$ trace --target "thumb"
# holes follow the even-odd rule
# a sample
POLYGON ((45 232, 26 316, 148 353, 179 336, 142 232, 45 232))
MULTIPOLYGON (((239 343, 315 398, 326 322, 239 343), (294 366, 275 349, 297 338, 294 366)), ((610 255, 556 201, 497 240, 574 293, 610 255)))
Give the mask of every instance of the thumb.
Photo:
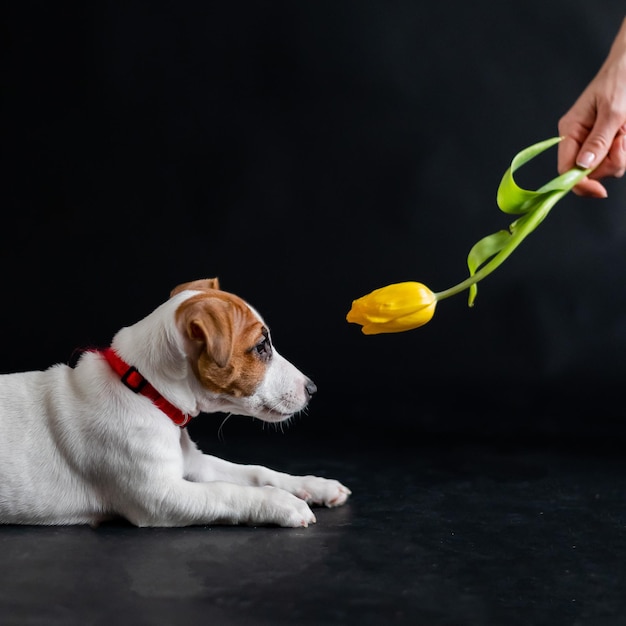
POLYGON ((584 169, 594 168, 602 162, 608 154, 614 139, 619 130, 621 123, 598 117, 590 133, 582 145, 576 158, 576 165, 584 169))

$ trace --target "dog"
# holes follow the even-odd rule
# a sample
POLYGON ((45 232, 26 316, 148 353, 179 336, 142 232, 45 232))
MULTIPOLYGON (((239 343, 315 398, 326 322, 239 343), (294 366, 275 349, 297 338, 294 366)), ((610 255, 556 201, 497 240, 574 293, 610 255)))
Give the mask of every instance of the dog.
POLYGON ((260 526, 305 527, 317 521, 310 505, 338 506, 345 503, 351 491, 336 480, 312 476, 294 476, 259 465, 239 465, 201 452, 186 430, 189 420, 203 413, 224 412, 254 417, 269 422, 282 422, 305 409, 317 386, 277 351, 272 343, 269 329, 257 311, 242 298, 220 289, 217 277, 184 283, 171 291, 169 299, 140 321, 117 331, 108 349, 84 351, 74 368, 60 363, 45 370, 0 375, 0 524, 58 525, 97 524, 120 517, 139 527, 167 527, 222 524, 260 526))

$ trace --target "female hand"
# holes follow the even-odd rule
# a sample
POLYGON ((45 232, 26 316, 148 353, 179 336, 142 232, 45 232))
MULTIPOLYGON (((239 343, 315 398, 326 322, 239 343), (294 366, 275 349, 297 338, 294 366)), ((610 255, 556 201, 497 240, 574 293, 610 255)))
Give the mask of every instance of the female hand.
POLYGON ((558 148, 558 172, 563 173, 576 165, 583 168, 595 168, 593 172, 572 190, 582 196, 601 198, 607 196, 607 191, 599 181, 606 177, 622 177, 626 170, 626 19, 625 19, 606 59, 599 71, 567 113, 561 118, 558 124, 559 134, 564 137, 558 148))

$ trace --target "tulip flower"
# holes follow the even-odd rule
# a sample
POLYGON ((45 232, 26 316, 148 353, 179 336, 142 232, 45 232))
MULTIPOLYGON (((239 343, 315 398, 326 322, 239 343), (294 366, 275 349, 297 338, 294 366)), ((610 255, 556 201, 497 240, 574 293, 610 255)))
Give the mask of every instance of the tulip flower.
POLYGON ((501 180, 497 193, 497 205, 505 213, 520 216, 505 230, 498 231, 479 240, 471 249, 467 258, 469 277, 451 288, 435 293, 421 283, 415 282, 396 283, 378 289, 354 301, 347 317, 348 322, 361 324, 363 334, 371 334, 400 332, 416 328, 425 324, 433 317, 437 302, 469 289, 468 306, 473 306, 477 293, 477 283, 491 273, 504 262, 523 240, 540 225, 555 204, 593 170, 576 167, 557 177, 536 190, 527 190, 518 186, 513 177, 514 172, 533 158, 561 141, 562 137, 555 137, 530 146, 517 154, 501 180))
POLYGON ((362 333, 367 334, 373 334, 399 332, 416 328, 425 324, 431 319, 434 314, 436 303, 436 295, 423 284, 415 282, 403 282, 377 289, 365 296, 354 301, 351 309, 347 316, 347 321, 362 325, 362 333))

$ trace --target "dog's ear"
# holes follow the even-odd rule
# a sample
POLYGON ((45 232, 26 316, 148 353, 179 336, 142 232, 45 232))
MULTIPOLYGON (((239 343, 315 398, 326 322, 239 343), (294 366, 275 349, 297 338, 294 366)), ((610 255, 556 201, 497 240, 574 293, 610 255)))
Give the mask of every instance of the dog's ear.
POLYGON ((198 290, 203 291, 211 289, 218 290, 220 289, 218 277, 213 277, 215 278, 201 279, 184 283, 174 288, 170 293, 170 297, 171 297, 185 290, 198 290))
POLYGON ((203 343, 205 347, 205 354, 220 368, 226 367, 232 356, 234 345, 234 333, 233 316, 228 303, 216 298, 208 298, 197 302, 191 307, 184 309, 185 327, 188 337, 193 341, 203 343))

